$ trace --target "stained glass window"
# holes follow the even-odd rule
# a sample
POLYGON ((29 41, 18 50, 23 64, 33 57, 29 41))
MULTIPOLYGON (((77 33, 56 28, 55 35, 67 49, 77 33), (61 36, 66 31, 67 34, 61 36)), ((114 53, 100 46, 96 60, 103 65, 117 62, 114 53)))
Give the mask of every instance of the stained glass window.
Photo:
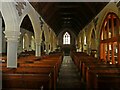
POLYGON ((63 34, 63 44, 70 44, 70 34, 68 32, 65 32, 64 36, 63 34))

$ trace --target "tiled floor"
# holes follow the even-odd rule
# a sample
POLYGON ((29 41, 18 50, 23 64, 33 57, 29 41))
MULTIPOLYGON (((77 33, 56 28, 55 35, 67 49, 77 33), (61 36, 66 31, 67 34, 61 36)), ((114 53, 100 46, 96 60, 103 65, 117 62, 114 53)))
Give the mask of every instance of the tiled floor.
POLYGON ((58 81, 57 86, 57 90, 85 90, 85 89, 81 82, 80 77, 80 76, 76 67, 74 64, 74 63, 71 58, 70 56, 64 56, 62 64, 60 69, 58 81))

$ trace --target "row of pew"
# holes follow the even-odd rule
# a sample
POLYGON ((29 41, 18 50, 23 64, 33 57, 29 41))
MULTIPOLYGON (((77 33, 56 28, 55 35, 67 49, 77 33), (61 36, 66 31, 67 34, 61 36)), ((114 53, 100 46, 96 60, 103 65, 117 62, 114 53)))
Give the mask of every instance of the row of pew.
POLYGON ((108 64, 101 62, 102 61, 98 59, 83 52, 71 52, 71 54, 70 54, 73 60, 79 71, 81 76, 81 80, 86 84, 86 89, 89 90, 104 90, 102 89, 111 90, 120 90, 120 65, 114 64, 108 64))
POLYGON ((7 64, 6 61, 1 64, 2 68, 2 90, 56 90, 56 87, 57 79, 61 63, 62 63, 63 53, 56 53, 58 54, 53 54, 40 57, 35 57, 34 55, 24 56, 19 57, 18 62, 18 67, 16 68, 7 68, 7 64))

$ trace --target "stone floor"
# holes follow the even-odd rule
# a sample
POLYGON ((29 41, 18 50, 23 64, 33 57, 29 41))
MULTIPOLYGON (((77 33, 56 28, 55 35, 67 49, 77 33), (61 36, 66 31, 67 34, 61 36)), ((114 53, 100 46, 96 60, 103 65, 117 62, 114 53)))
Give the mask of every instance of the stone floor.
POLYGON ((85 90, 85 88, 80 79, 80 76, 78 71, 75 65, 70 56, 64 56, 62 64, 60 70, 58 80, 57 86, 57 90, 85 90))

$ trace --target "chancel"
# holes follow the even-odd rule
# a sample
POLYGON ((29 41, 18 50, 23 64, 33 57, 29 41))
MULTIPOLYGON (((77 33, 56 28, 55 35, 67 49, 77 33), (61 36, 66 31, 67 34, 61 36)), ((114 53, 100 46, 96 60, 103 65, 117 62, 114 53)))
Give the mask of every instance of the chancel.
POLYGON ((1 90, 105 90, 120 90, 120 4, 119 0, 113 2, 113 0, 107 0, 110 2, 47 2, 34 2, 30 2, 30 0, 22 0, 22 2, 16 0, 8 1, 1 2, 0 15, 0 63, 1 68, 0 71, 2 72, 1 77, 1 81, 0 86, 1 90))

